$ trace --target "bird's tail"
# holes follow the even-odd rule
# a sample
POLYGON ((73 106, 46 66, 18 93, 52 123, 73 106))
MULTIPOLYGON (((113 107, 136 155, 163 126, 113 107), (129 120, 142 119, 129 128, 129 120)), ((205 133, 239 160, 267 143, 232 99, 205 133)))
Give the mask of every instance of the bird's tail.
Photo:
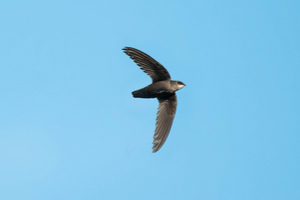
POLYGON ((149 92, 147 88, 143 88, 132 92, 133 97, 138 98, 155 98, 155 96, 149 92))

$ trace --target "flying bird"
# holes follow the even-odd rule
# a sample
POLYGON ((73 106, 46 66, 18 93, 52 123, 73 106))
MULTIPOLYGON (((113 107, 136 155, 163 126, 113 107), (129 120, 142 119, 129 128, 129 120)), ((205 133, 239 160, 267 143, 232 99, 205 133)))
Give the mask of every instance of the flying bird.
POLYGON ((158 98, 159 104, 156 121, 156 127, 154 136, 153 147, 153 153, 157 152, 162 146, 166 140, 170 131, 172 125, 176 110, 177 104, 177 97, 175 92, 186 85, 180 81, 173 81, 168 71, 161 64, 151 57, 145 53, 137 49, 130 47, 126 47, 122 49, 139 67, 146 73, 150 76, 153 83, 141 89, 132 92, 134 98, 158 98))

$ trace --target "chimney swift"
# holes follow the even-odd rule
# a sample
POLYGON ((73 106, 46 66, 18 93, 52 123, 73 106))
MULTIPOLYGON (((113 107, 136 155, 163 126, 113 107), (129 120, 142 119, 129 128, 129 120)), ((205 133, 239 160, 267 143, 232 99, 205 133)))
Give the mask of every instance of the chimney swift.
POLYGON ((158 98, 159 104, 156 121, 156 127, 154 136, 153 147, 153 153, 157 152, 162 146, 166 140, 170 131, 172 125, 176 110, 177 102, 177 98, 175 92, 186 85, 180 81, 173 81, 168 71, 161 64, 145 53, 137 49, 130 47, 126 47, 122 49, 139 67, 152 78, 152 84, 149 85, 141 89, 132 92, 134 98, 158 98))

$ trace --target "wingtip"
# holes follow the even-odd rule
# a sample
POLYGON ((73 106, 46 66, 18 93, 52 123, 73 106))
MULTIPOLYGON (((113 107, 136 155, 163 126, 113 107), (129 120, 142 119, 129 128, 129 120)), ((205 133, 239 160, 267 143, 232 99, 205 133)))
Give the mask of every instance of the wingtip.
POLYGON ((154 149, 153 148, 152 153, 156 153, 159 149, 154 149))
POLYGON ((126 46, 121 50, 127 51, 126 50, 134 49, 134 48, 126 46))
POLYGON ((155 153, 160 150, 161 147, 158 143, 158 142, 154 140, 153 142, 152 153, 155 153))

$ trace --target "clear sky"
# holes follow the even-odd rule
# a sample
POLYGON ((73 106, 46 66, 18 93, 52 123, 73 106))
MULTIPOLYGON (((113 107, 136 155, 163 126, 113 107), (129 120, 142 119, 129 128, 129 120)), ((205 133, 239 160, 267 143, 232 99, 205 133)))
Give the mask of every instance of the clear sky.
POLYGON ((158 1, 134 0, 39 1, 1 0, 0 5, 0 161, 0 200, 74 200, 91 199, 116 200, 120 199, 141 200, 201 200, 283 200, 300 200, 300 15, 300 0, 255 0, 251 1, 229 0, 158 1), (173 79, 183 81, 188 86, 177 92, 178 106, 171 132, 164 146, 155 154, 151 152, 158 101, 154 99, 134 99, 130 93, 151 83, 151 79, 121 50, 126 46, 137 48, 152 56, 167 68, 173 79))

